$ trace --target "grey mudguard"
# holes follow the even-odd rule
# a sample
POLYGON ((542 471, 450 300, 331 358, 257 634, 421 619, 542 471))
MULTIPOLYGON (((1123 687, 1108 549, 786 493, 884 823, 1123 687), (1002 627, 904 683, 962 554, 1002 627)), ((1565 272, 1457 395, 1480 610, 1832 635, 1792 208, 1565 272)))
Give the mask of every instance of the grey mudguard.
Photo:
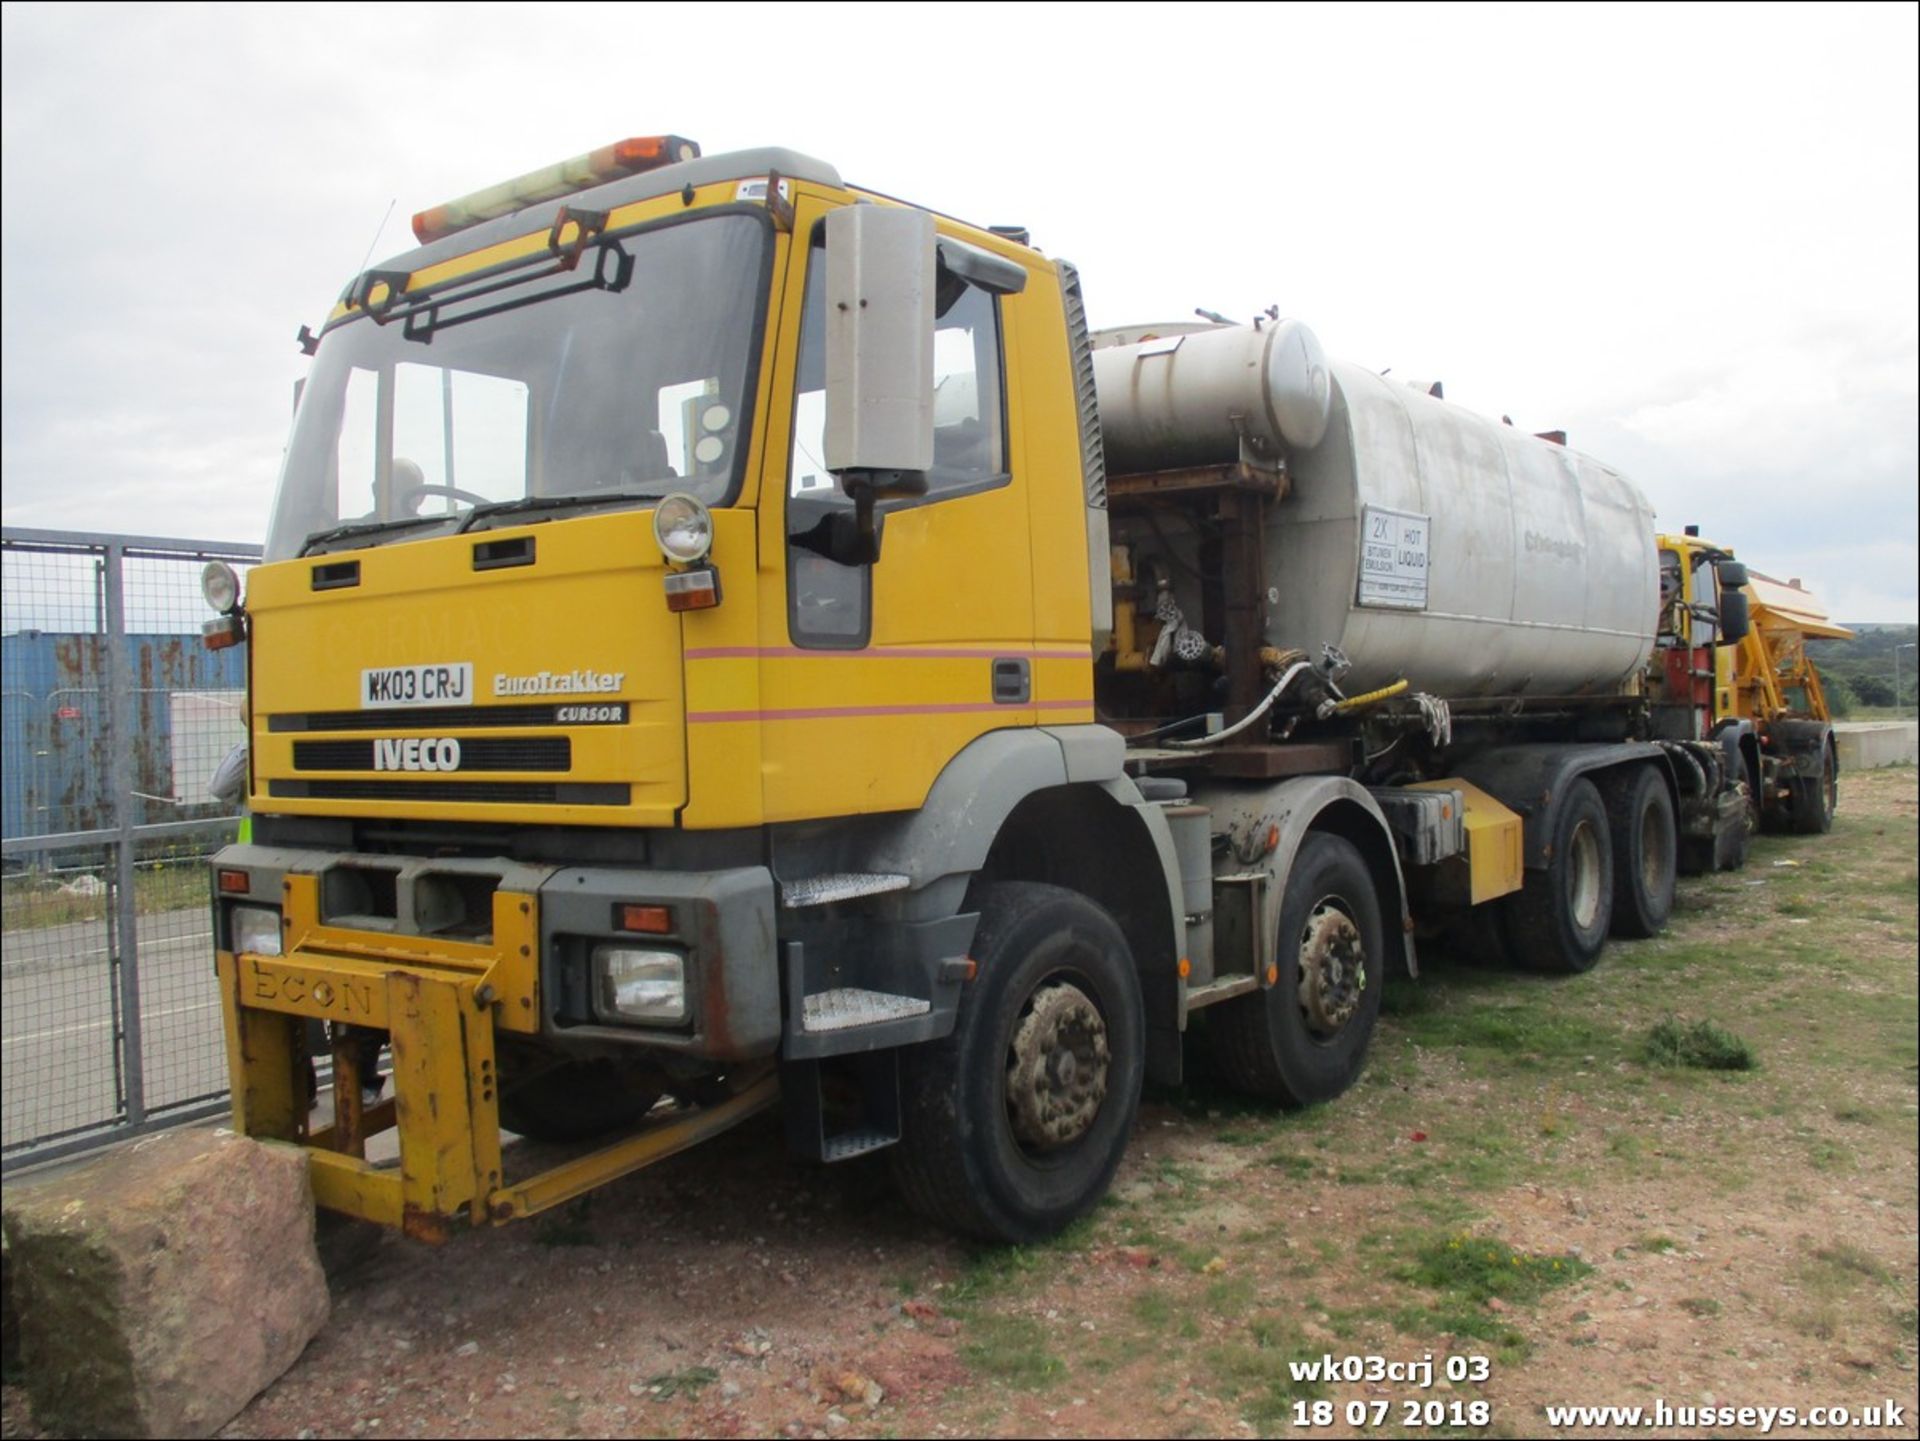
POLYGON ((860 858, 860 868, 906 875, 912 879, 904 913, 914 920, 956 913, 971 876, 980 869, 1008 817, 1021 802, 1036 792, 1069 784, 1123 781, 1135 806, 1141 798, 1124 773, 1125 743, 1117 733, 1103 726, 1032 727, 993 732, 976 739, 946 765, 919 809, 886 823, 860 858))
POLYGON ((1381 912, 1390 952, 1395 948, 1409 975, 1418 975, 1411 918, 1406 906, 1404 879, 1388 822, 1371 795, 1358 783, 1340 776, 1306 776, 1282 781, 1272 786, 1252 789, 1220 783, 1202 783, 1192 788, 1192 799, 1212 809, 1215 835, 1225 831, 1231 838, 1228 857, 1215 863, 1240 870, 1264 870, 1271 879, 1265 888, 1264 921, 1266 936, 1277 936, 1286 880, 1305 837, 1332 807, 1354 805, 1378 828, 1381 846, 1391 863, 1393 894, 1381 896, 1381 912), (1277 845, 1265 851, 1264 835, 1277 827, 1277 845))

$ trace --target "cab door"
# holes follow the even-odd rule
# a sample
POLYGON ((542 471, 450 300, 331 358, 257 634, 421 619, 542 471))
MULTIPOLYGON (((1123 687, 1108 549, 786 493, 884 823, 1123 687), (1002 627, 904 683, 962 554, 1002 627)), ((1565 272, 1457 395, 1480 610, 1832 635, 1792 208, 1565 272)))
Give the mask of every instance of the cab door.
POLYGON ((881 502, 879 556, 872 564, 841 564, 805 544, 807 535, 853 507, 824 464, 825 378, 825 204, 798 205, 788 293, 801 296, 785 462, 771 446, 763 492, 760 687, 765 813, 768 822, 915 808, 947 762, 974 739, 992 730, 1038 723, 1032 678, 1035 629, 1030 531, 1018 416, 1009 412, 1008 359, 1016 350, 1021 296, 998 297, 970 285, 947 283, 935 304, 935 460, 924 496, 881 502))

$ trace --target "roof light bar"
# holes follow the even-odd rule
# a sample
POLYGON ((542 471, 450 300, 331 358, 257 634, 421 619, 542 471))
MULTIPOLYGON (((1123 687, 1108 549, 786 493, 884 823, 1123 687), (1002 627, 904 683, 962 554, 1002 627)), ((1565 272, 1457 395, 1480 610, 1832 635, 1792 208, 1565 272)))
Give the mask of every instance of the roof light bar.
POLYGON ((417 239, 423 244, 540 201, 553 199, 626 176, 697 158, 701 153, 698 143, 675 135, 628 138, 413 215, 412 226, 417 239))

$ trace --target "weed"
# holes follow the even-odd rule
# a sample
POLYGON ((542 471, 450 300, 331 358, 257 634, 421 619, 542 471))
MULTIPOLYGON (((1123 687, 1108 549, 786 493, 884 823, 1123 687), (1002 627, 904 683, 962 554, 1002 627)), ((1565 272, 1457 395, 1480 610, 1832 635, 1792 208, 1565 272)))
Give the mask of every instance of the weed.
POLYGON ((1711 1298, 1691 1297, 1680 1300, 1679 1306, 1689 1314, 1699 1318, 1705 1318, 1719 1315, 1723 1309, 1720 1302, 1711 1298))
POLYGON ((1735 1071, 1753 1070, 1758 1063, 1753 1048, 1745 1041, 1710 1021, 1698 1021, 1689 1026, 1669 1016, 1653 1027, 1646 1040, 1643 1053, 1648 1063, 1666 1067, 1735 1071))
POLYGON ((665 1401, 677 1395, 695 1396, 718 1379, 718 1371, 708 1366, 691 1366, 650 1378, 645 1387, 657 1401, 665 1401))
POLYGON ((1309 1158, 1301 1156, 1285 1151, 1278 1151, 1267 1155, 1266 1164, 1280 1169, 1293 1180, 1309 1180, 1315 1171, 1315 1162, 1309 1158))
POLYGON ((1671 1238, 1655 1233, 1642 1236, 1636 1244, 1640 1249, 1659 1254, 1671 1252, 1677 1249, 1677 1243, 1671 1238))

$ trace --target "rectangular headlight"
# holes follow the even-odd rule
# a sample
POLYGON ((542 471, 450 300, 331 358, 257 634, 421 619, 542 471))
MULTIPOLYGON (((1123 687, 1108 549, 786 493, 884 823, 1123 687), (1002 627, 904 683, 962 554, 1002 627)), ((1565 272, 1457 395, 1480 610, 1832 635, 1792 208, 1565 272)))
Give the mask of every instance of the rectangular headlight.
POLYGON ((684 957, 677 951, 602 945, 592 952, 598 1008, 604 1017, 646 1022, 677 1022, 685 1019, 687 1012, 684 957))
POLYGON ((268 956, 279 956, 282 952, 281 913, 278 909, 246 905, 235 905, 230 912, 230 933, 233 952, 268 956))

